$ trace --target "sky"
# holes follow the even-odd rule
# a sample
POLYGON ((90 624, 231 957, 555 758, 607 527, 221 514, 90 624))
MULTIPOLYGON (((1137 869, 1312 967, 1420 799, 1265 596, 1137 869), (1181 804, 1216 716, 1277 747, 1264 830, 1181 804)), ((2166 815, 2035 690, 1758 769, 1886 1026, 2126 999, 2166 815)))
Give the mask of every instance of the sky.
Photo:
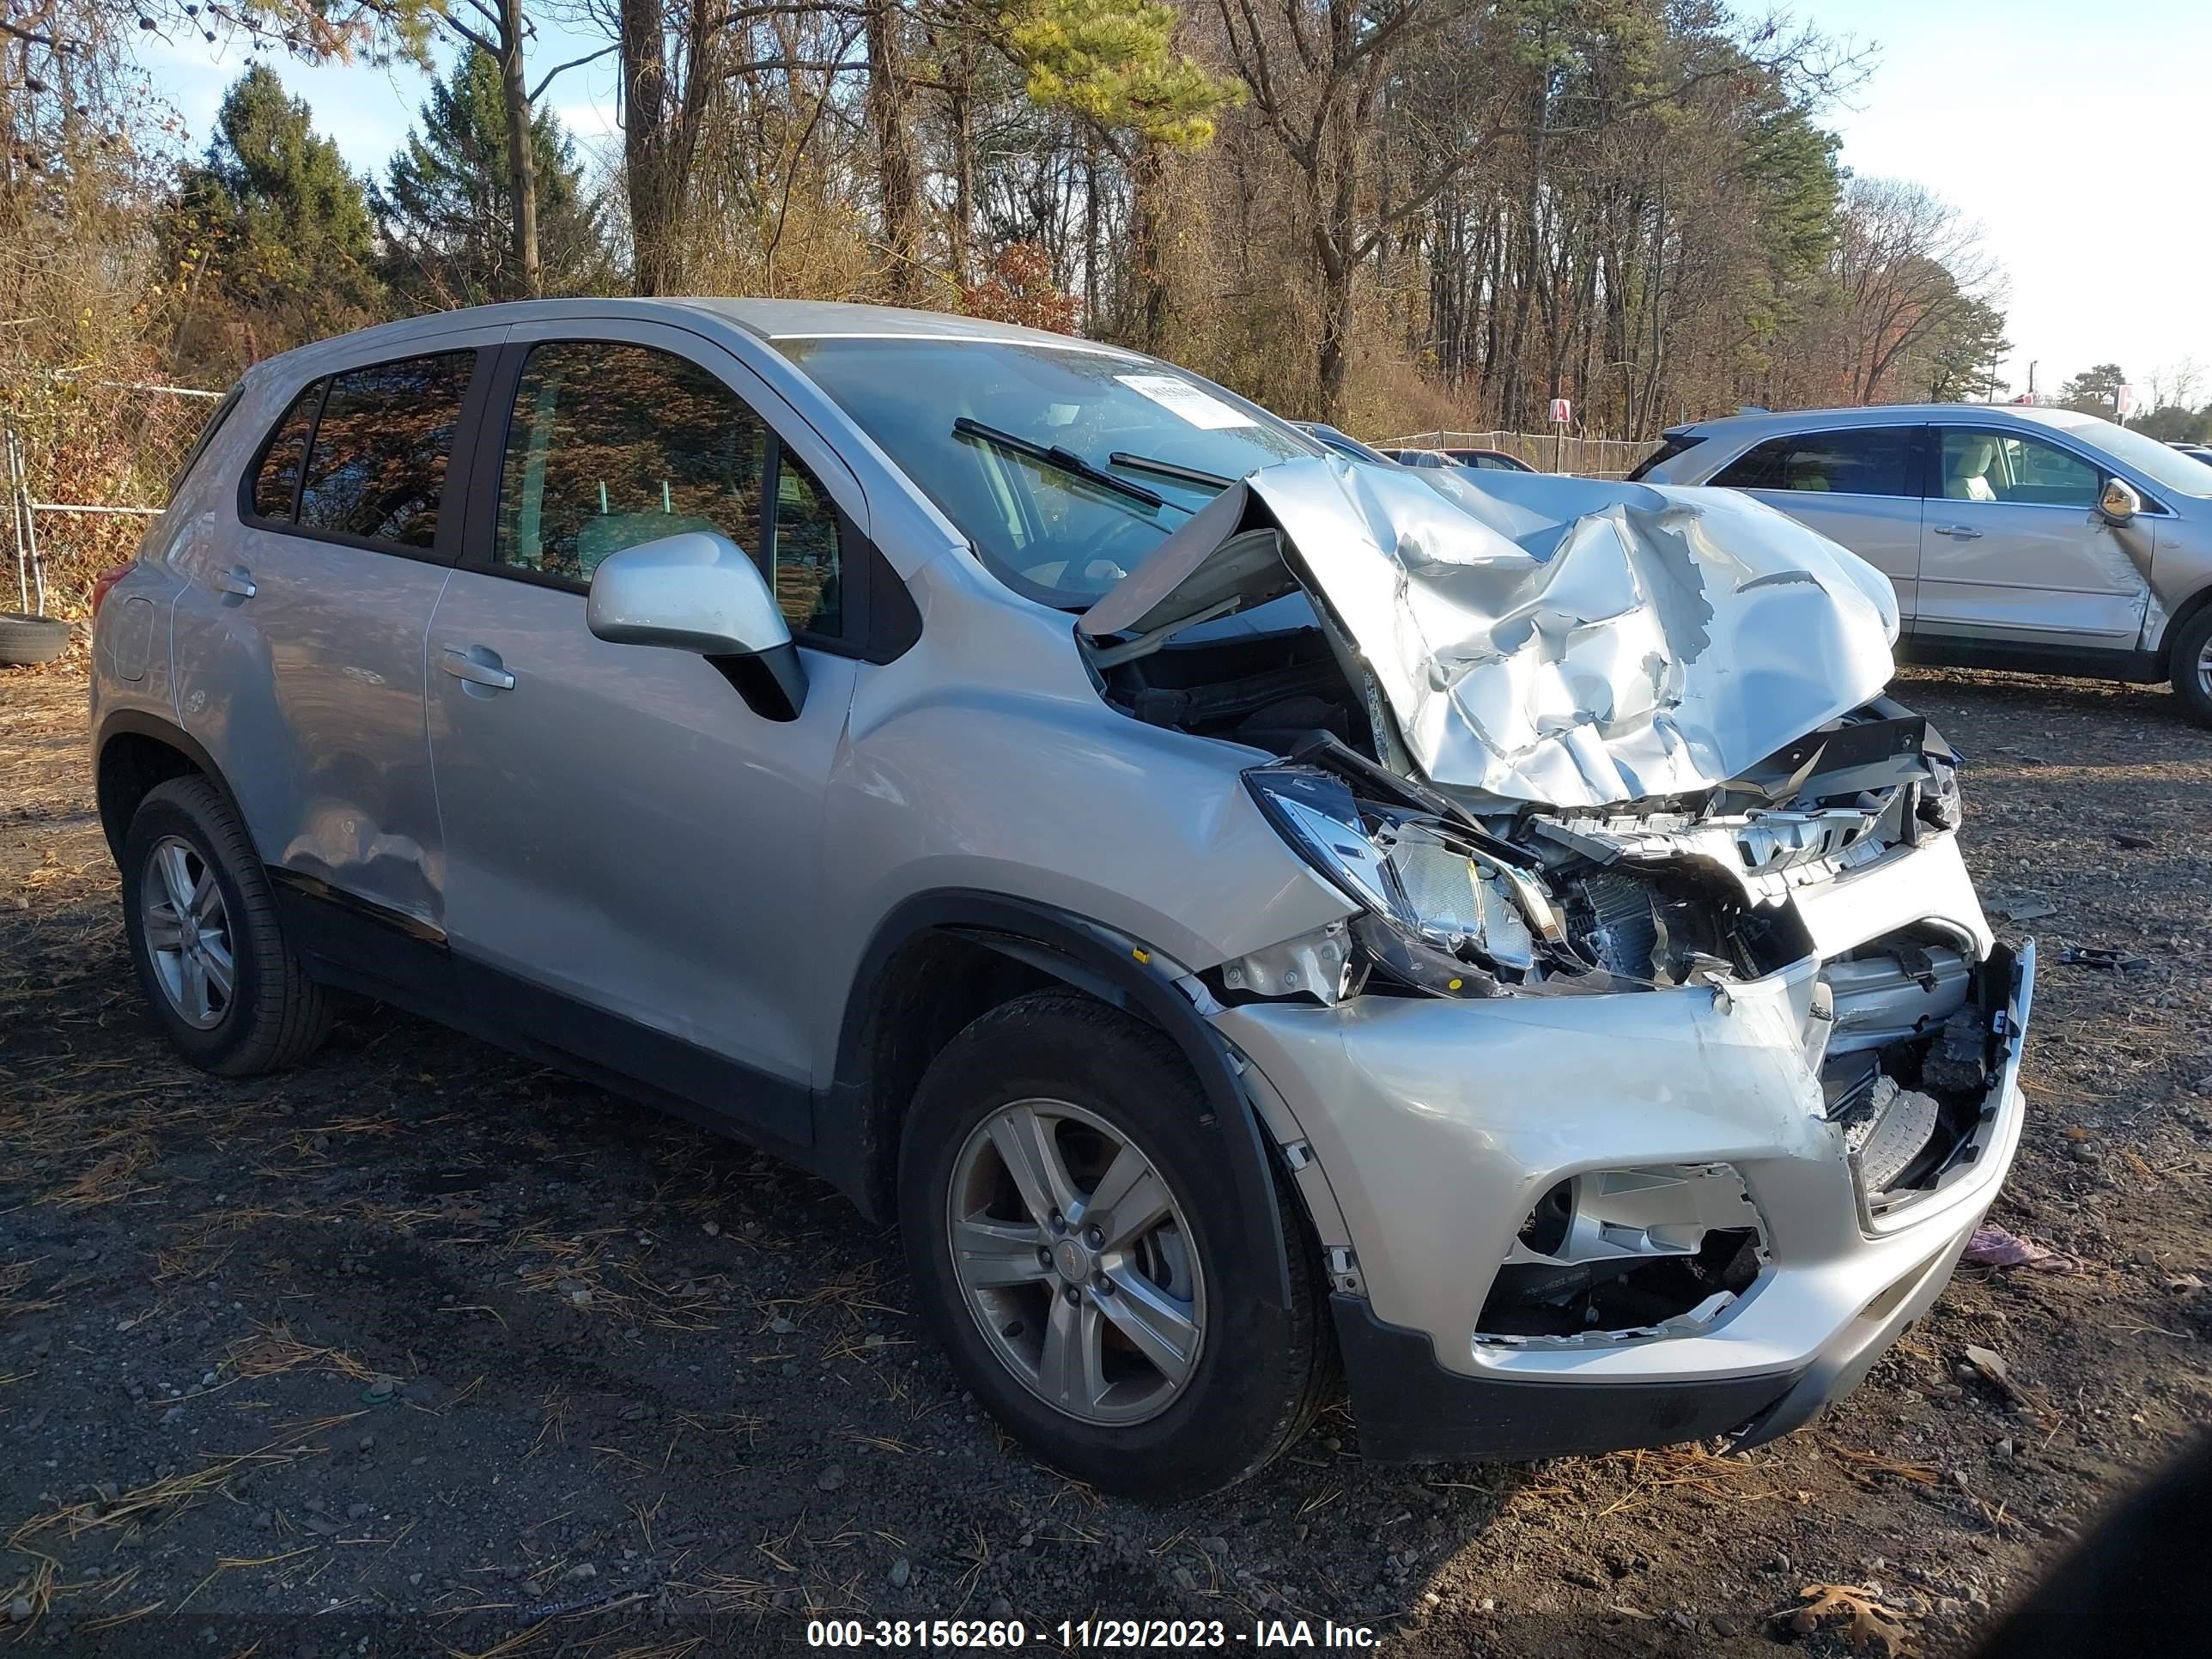
MULTIPOLYGON (((1796 15, 1869 51, 1872 73, 1822 118, 1842 139, 1842 163, 1860 174, 1907 178, 1929 187, 1978 224, 2006 275, 2010 388, 2047 391, 2092 363, 2120 362, 2146 404, 2154 375, 2191 360, 2204 371, 2195 398, 2212 397, 2212 199, 2203 112, 2212 76, 2212 5, 2189 0, 1794 0, 1796 15)), ((283 60, 275 66, 356 169, 380 176, 425 96, 420 75, 355 65, 309 69, 283 60)), ((248 61, 244 46, 191 42, 149 52, 155 87, 187 121, 195 149, 204 143, 222 92, 248 61)), ((586 140, 614 130, 616 74, 611 58, 561 76, 548 97, 565 125, 586 140)), ((604 43, 555 31, 533 52, 532 75, 604 43)))

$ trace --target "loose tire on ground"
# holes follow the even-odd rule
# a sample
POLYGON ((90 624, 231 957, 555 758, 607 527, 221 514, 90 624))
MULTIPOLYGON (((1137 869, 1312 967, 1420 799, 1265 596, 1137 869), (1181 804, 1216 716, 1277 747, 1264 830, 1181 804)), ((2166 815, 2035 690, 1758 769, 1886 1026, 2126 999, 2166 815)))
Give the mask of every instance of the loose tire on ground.
MULTIPOLYGON (((187 1060, 209 1072, 233 1078, 281 1070, 302 1062, 320 1044, 330 1025, 330 1008, 323 988, 308 978, 283 937, 270 884, 246 831, 218 791, 203 777, 170 779, 150 791, 137 808, 126 835, 121 862, 126 933, 142 990, 165 1036, 187 1060), (185 857, 188 866, 213 882, 230 963, 231 985, 210 1009, 212 1024, 195 1024, 165 987, 149 931, 149 908, 160 912, 162 885, 156 858, 185 857), (149 906, 149 888, 158 896, 149 906)), ((167 917, 156 915, 157 932, 167 917)))
POLYGON ((61 619, 38 617, 19 612, 0 611, 0 665, 38 665, 54 659, 66 648, 70 640, 70 625, 61 619))
MULTIPOLYGON (((967 1026, 934 1060, 915 1094, 902 1134, 899 1216, 918 1302, 963 1381, 1012 1432, 1047 1461, 1103 1491, 1169 1502, 1218 1489, 1256 1473, 1284 1451, 1311 1423, 1334 1376, 1334 1350, 1318 1292, 1317 1251, 1294 1193, 1275 1184, 1292 1293, 1287 1311, 1266 1307, 1286 1264, 1252 1259, 1219 1129, 1208 1123, 1202 1090, 1175 1042, 1158 1030, 1080 994, 1042 991, 997 1007, 967 1026), (1102 1123, 1152 1166, 1178 1218, 1152 1236, 1171 1279, 1191 1273, 1204 1298, 1195 1358, 1165 1403, 1135 1421, 1088 1421, 1053 1404, 1006 1355, 1012 1346, 987 1331, 975 1287, 975 1261, 956 1265, 952 1234, 974 1198, 976 1135, 1023 1111, 1024 1103, 1061 1103, 1075 1111, 1059 1119, 1079 1200, 1106 1190, 1106 1178, 1083 1171, 1084 1143, 1102 1123)), ((1079 1305, 1073 1284, 1044 1280, 1046 1319, 1079 1305)), ((1124 1376, 1139 1352, 1129 1340, 1126 1302, 1119 1334, 1100 1324, 1124 1376)), ((1084 1305, 1106 1310, 1117 1287, 1089 1279, 1100 1293, 1084 1305)), ((1018 1227, 1034 1206, 1005 1205, 1018 1227)), ((1036 1249, 1040 1267, 1054 1249, 1036 1249)), ((1006 1316, 1019 1336, 1021 1316, 1006 1316)))

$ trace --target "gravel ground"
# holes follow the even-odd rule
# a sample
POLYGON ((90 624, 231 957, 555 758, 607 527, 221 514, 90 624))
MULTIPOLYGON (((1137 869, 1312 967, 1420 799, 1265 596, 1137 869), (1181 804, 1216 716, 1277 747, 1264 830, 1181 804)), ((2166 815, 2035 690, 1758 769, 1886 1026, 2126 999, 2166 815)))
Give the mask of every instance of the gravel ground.
POLYGON ((1340 1405, 1267 1478, 1215 1499, 1164 1511, 1102 1498, 1034 1464, 977 1413, 909 1316, 896 1245, 825 1188, 763 1157, 412 1018, 365 1012, 306 1071, 240 1085, 211 1081, 173 1060, 141 1014, 84 763, 81 679, 0 670, 0 1641, 24 1652, 703 1656, 798 1650, 809 1617, 1024 1619, 1035 1651, 1056 1649, 1060 1620, 1139 1615, 1224 1620, 1232 1650, 1278 1620, 1367 1626, 1399 1655, 1843 1653, 1841 1630, 1797 1635, 1785 1616, 1812 1583, 1869 1585, 1928 1652, 1956 1652, 2100 1505, 2210 1415, 2212 1189, 2212 860, 2204 836, 2212 743, 2158 692, 1985 675, 1909 675, 1899 690, 1967 753, 1968 855, 1991 907, 2029 913, 2046 954, 2026 1070, 2033 1116, 1996 1221, 2081 1260, 2082 1274, 1969 1269, 1850 1402, 1782 1443, 1735 1459, 1698 1447, 1522 1466, 1370 1469, 1340 1405), (2126 974, 2055 963, 2063 944, 2121 946, 2149 962, 2126 974), (1961 1367, 1970 1344, 2004 1358, 2015 1395, 1961 1367))

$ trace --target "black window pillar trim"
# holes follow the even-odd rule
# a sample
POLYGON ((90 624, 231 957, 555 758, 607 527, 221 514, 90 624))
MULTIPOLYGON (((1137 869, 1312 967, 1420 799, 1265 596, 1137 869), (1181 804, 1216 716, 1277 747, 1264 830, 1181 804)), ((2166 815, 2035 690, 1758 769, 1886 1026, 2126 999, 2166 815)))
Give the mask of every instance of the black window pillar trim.
POLYGON ((457 562, 465 568, 497 570, 492 563, 504 458, 520 374, 529 345, 507 341, 488 349, 477 377, 485 392, 469 447, 466 493, 463 507, 457 562))
POLYGON ((898 1153, 896 1146, 878 1144, 868 1044, 889 963, 902 947, 929 932, 952 933, 1012 957, 1149 1022, 1175 1041, 1200 1083, 1204 1097, 1202 1121, 1215 1129, 1237 1190, 1244 1245, 1256 1262, 1276 1262, 1266 1308, 1284 1311, 1291 1300, 1285 1243, 1267 1146, 1226 1042, 1156 963, 1139 958, 1141 946, 1103 924, 1038 902, 975 890, 933 890, 906 899, 879 925, 855 972, 842 1021, 834 1079, 829 1091, 817 1091, 815 1144, 823 1161, 844 1165, 823 1170, 872 1213, 898 1153))
MULTIPOLYGON (((319 379, 314 409, 307 422, 285 522, 296 528, 306 483, 309 477, 314 457, 315 441, 336 374, 329 373, 319 379)), ((264 456, 273 444, 284 418, 280 416, 278 426, 271 430, 270 441, 264 447, 264 456)), ((258 469, 257 465, 254 481, 258 483, 258 469)))

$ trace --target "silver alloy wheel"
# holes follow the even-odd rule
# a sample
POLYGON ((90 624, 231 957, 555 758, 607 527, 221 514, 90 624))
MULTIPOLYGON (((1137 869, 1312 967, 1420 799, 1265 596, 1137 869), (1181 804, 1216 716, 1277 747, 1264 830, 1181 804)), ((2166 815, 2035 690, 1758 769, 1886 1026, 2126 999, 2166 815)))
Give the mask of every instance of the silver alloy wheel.
POLYGON ((945 1213, 951 1264, 970 1311, 998 1357, 1032 1392, 1063 1413, 1091 1424, 1124 1425, 1146 1421, 1167 1408, 1191 1380, 1200 1353, 1206 1319, 1206 1287, 1190 1228, 1160 1173, 1126 1134, 1082 1107, 1054 1099, 1026 1099, 1001 1108, 970 1133, 955 1161, 945 1213))
POLYGON ((2196 672, 2200 688, 2207 697, 2212 697, 2212 638, 2209 638, 2200 653, 2196 666, 2196 672))
POLYGON ((235 981, 235 965, 227 910, 216 875, 198 848, 179 836, 165 836, 153 847, 141 877, 140 922, 143 940, 158 981, 175 1013, 198 1030, 218 1026, 231 1007, 235 981))

